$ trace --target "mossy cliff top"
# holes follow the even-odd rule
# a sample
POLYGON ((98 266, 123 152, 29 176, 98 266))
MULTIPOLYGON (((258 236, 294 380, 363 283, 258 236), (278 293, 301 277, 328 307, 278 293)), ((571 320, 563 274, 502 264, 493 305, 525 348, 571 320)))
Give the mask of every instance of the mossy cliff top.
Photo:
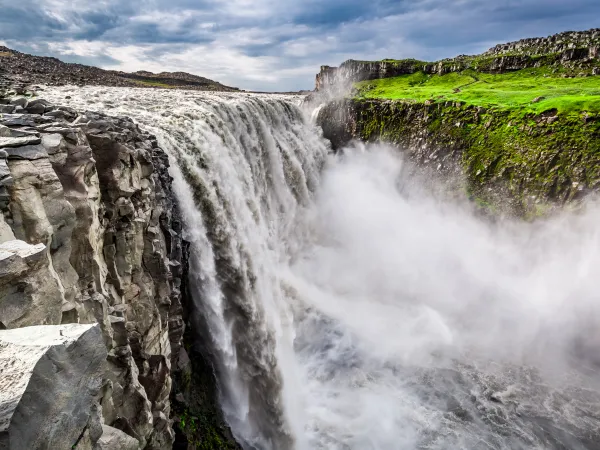
POLYGON ((572 202, 600 188, 600 75, 600 60, 598 56, 600 29, 577 33, 564 33, 547 38, 525 40, 497 46, 480 56, 463 56, 435 63, 450 70, 430 70, 428 64, 414 60, 353 63, 342 66, 340 73, 356 77, 342 89, 343 99, 330 102, 321 110, 318 121, 335 146, 341 146, 351 139, 388 142, 404 149, 420 164, 443 174, 464 177, 465 187, 471 197, 493 209, 508 206, 511 212, 521 216, 541 215, 548 207, 572 202), (388 76, 394 72, 391 68, 401 68, 404 74, 388 76))

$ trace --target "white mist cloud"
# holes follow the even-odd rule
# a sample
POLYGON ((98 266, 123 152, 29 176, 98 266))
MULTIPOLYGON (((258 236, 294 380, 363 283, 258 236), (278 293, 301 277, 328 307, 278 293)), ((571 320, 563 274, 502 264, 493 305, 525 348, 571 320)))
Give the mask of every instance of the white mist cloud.
MULTIPOLYGON (((297 305, 298 350, 306 381, 301 394, 307 398, 312 443, 323 448, 395 449, 436 448, 484 448, 483 439, 490 448, 555 448, 535 438, 536 417, 551 416, 558 427, 572 431, 589 419, 595 400, 574 415, 562 413, 561 402, 545 404, 547 394, 573 401, 571 391, 585 386, 598 388, 600 299, 597 282, 600 277, 600 208, 593 205, 585 213, 536 224, 512 223, 490 224, 474 217, 467 207, 426 195, 415 178, 407 182, 408 171, 396 151, 379 146, 349 150, 326 170, 309 224, 313 240, 295 262, 289 279, 303 303, 297 305), (485 418, 487 414, 503 414, 504 436, 489 418, 464 423, 453 412, 455 403, 474 417, 485 418), (495 413, 493 396, 505 398, 508 405, 495 413), (516 408, 531 408, 520 416, 516 408)), ((585 448, 576 443, 568 448, 585 448)))

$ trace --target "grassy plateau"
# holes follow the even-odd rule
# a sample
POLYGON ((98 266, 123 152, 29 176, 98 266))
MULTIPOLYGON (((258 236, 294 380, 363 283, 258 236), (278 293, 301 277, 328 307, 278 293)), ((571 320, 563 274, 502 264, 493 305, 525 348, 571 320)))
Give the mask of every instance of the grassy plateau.
POLYGON ((510 109, 518 109, 524 113, 540 113, 554 108, 560 113, 584 112, 600 112, 600 76, 589 76, 570 78, 563 78, 562 73, 553 73, 549 68, 533 68, 500 74, 481 73, 470 69, 465 71, 440 75, 434 75, 418 72, 413 74, 356 83, 356 97, 364 99, 368 98, 391 99, 432 103, 446 101, 459 101, 466 104, 488 108, 495 107, 510 109))

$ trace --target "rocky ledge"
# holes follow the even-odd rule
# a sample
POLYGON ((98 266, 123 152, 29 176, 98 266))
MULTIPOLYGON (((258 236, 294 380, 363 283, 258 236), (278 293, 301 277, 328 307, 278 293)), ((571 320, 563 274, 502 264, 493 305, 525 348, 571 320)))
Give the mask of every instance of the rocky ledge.
POLYGON ((181 292, 182 269, 185 265, 178 208, 171 190, 167 156, 159 147, 155 138, 139 129, 130 119, 83 112, 18 95, 9 96, 0 98, 0 356, 3 371, 0 401, 0 448, 153 449, 173 448, 174 434, 171 417, 171 367, 179 362, 183 331, 181 292))

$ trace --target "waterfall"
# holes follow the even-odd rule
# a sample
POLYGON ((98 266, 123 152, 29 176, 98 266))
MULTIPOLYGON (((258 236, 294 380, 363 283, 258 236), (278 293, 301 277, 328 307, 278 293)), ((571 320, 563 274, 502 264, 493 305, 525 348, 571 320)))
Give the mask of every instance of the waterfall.
POLYGON ((398 152, 380 145, 357 145, 334 156, 294 96, 208 93, 164 90, 86 87, 53 88, 46 97, 61 103, 68 93, 71 105, 118 115, 128 115, 154 134, 171 159, 175 190, 183 210, 187 240, 191 242, 190 283, 197 310, 203 314, 217 358, 222 408, 235 436, 245 449, 273 450, 556 449, 600 449, 600 333, 600 304, 596 282, 600 277, 600 234, 597 228, 600 209, 591 204, 585 213, 565 216, 539 224, 510 223, 490 224, 476 217, 468 207, 430 194, 398 152))

